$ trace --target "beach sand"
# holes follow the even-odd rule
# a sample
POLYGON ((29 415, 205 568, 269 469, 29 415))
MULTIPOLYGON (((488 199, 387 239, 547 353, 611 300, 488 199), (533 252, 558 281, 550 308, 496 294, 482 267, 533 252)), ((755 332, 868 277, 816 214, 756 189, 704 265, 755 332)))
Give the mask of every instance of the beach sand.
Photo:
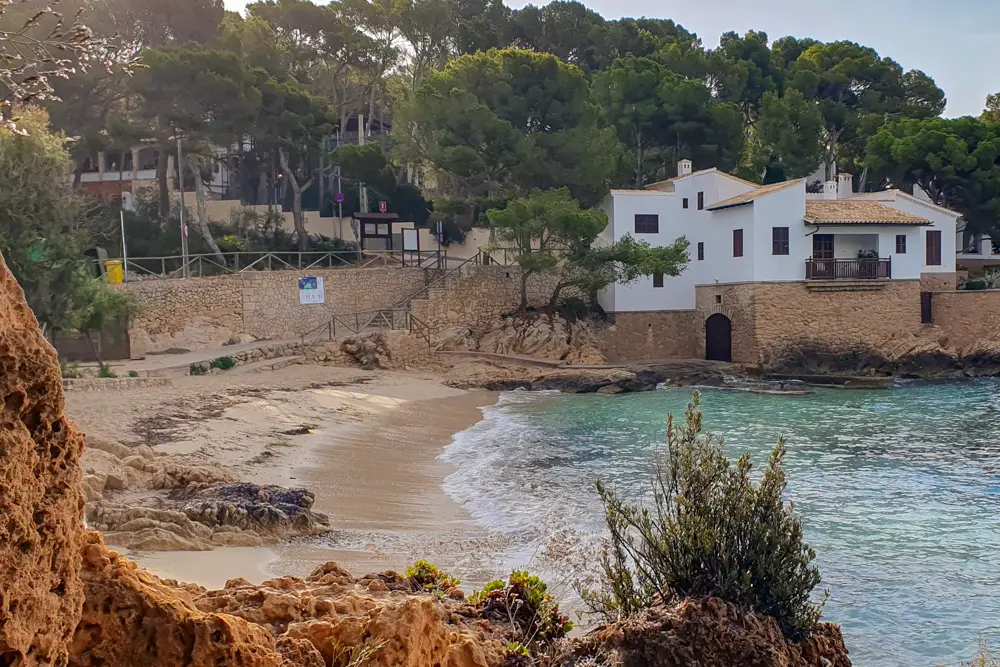
POLYGON ((241 577, 255 583, 274 576, 307 574, 317 565, 333 560, 357 574, 386 569, 401 570, 418 558, 433 559, 442 566, 457 569, 468 581, 486 580, 504 546, 471 521, 471 517, 442 491, 442 481, 453 469, 438 458, 455 434, 481 419, 481 407, 497 400, 492 392, 459 390, 444 386, 434 374, 377 371, 298 365, 266 373, 233 371, 218 375, 198 377, 176 375, 171 386, 116 392, 67 393, 67 409, 83 430, 127 443, 144 444, 189 462, 222 464, 234 470, 242 481, 305 487, 316 493, 315 509, 329 515, 332 532, 269 547, 220 548, 210 552, 132 552, 127 555, 164 577, 220 588, 228 578, 241 577))

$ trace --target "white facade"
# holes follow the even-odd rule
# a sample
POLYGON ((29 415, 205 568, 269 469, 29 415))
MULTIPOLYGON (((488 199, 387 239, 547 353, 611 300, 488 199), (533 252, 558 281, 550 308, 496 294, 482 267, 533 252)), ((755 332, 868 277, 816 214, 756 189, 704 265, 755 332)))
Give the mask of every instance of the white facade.
MULTIPOLYGON (((695 309, 695 287, 725 283, 807 281, 807 260, 814 258, 814 244, 819 244, 820 264, 811 263, 812 279, 827 275, 836 264, 836 279, 919 279, 922 273, 955 272, 957 213, 896 191, 855 195, 849 192, 850 180, 828 183, 826 195, 806 195, 806 180, 761 187, 712 169, 692 173, 651 186, 646 190, 614 190, 602 205, 610 221, 600 241, 606 243, 631 235, 654 246, 666 246, 683 236, 688 240, 690 260, 686 269, 677 277, 663 276, 662 287, 653 286, 657 279, 648 276, 628 285, 615 285, 601 294, 600 303, 608 313, 695 309), (835 200, 833 215, 818 216, 807 212, 807 200, 835 200), (940 264, 934 264, 936 253, 927 254, 928 231, 940 241, 940 264), (851 222, 853 209, 885 221, 876 223, 851 222), (636 216, 656 216, 655 232, 650 234, 650 217, 642 217, 637 231, 636 216), (787 254, 781 254, 783 230, 787 229, 787 254), (737 255, 738 235, 742 234, 742 257, 737 255), (877 257, 864 263, 857 261, 864 255, 877 257), (704 208, 697 207, 700 192, 704 208), (779 228, 777 249, 774 228, 779 228)), ((808 204, 810 212, 820 210, 820 205, 808 204)))

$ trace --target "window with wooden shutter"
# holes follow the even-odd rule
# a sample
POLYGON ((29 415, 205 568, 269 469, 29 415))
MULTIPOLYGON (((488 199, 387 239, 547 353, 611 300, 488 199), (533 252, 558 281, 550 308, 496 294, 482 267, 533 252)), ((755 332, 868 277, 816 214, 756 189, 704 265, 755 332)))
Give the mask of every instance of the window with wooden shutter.
POLYGON ((684 209, 688 209, 689 207, 689 201, 686 197, 682 199, 682 208, 684 209))
POLYGON ((697 194, 697 210, 704 210, 704 192, 700 190, 697 194))
POLYGON ((898 254, 906 254, 906 235, 896 235, 895 240, 895 244, 896 248, 895 252, 898 254))
POLYGON ((789 255, 789 227, 772 227, 772 255, 789 255))
POLYGON ((931 266, 939 266, 942 264, 941 249, 941 243, 942 235, 941 231, 926 231, 926 265, 931 266))
POLYGON ((697 258, 699 261, 704 260, 704 242, 698 242, 697 247, 697 258))
POLYGON ((653 273, 653 288, 662 288, 664 283, 664 273, 653 273))
POLYGON ((658 214, 635 214, 634 219, 634 232, 637 234, 654 234, 658 233, 658 214))
POLYGON ((743 257, 743 229, 737 229, 733 231, 733 257, 743 257))

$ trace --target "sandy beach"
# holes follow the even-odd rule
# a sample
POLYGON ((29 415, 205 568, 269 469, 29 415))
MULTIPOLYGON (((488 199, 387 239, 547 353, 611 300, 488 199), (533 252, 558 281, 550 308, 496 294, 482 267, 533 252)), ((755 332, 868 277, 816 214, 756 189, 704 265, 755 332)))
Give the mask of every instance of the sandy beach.
POLYGON ((386 569, 401 569, 418 558, 432 559, 472 582, 487 579, 504 551, 502 542, 474 524, 468 514, 442 491, 442 481, 454 470, 438 458, 455 434, 481 419, 481 407, 496 402, 495 393, 447 388, 434 373, 373 371, 297 364, 269 372, 241 371, 198 377, 176 374, 171 385, 116 392, 67 392, 67 411, 85 432, 131 445, 145 445, 184 462, 225 466, 247 482, 304 487, 315 493, 315 510, 329 515, 331 532, 266 547, 223 547, 210 551, 128 552, 130 557, 164 577, 220 588, 228 578, 241 577, 254 582, 281 575, 305 575, 317 565, 333 560, 357 574, 386 569))

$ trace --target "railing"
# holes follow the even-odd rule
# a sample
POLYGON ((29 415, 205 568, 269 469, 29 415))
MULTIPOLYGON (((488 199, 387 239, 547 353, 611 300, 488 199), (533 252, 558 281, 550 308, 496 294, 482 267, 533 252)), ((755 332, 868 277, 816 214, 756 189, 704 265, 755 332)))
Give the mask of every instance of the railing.
POLYGON ((329 321, 302 334, 299 339, 304 345, 307 341, 311 345, 321 340, 336 340, 339 336, 354 335, 383 329, 394 330, 404 330, 421 335, 430 344, 430 326, 411 314, 408 308, 395 307, 340 315, 336 315, 329 321))
POLYGON ((220 257, 214 254, 193 254, 185 258, 179 255, 156 257, 128 257, 127 264, 127 281, 173 278, 212 276, 259 271, 290 270, 302 271, 314 269, 343 268, 366 268, 388 266, 440 269, 446 266, 444 251, 365 250, 325 251, 226 252, 220 257))
POLYGON ((429 345, 431 332, 430 327, 411 313, 411 304, 413 299, 425 297, 429 289, 445 282, 451 276, 459 273, 463 267, 482 264, 482 254, 478 253, 449 270, 445 271, 416 291, 389 308, 334 316, 330 321, 301 334, 301 340, 304 345, 307 338, 317 335, 309 342, 309 346, 322 339, 333 340, 339 335, 358 334, 370 328, 406 329, 423 337, 429 345))
POLYGON ((806 280, 858 280, 891 279, 891 258, 823 259, 806 259, 806 280))

